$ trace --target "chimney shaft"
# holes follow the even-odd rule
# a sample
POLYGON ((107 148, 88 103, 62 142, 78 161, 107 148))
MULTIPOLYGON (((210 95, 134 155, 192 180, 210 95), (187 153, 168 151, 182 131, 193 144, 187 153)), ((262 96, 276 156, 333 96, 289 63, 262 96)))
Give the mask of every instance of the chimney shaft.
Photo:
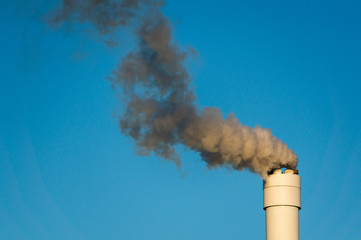
POLYGON ((280 168, 270 173, 264 183, 264 209, 266 212, 266 240, 299 240, 299 209, 301 208, 300 199, 300 177, 297 170, 286 169, 284 174, 280 168))

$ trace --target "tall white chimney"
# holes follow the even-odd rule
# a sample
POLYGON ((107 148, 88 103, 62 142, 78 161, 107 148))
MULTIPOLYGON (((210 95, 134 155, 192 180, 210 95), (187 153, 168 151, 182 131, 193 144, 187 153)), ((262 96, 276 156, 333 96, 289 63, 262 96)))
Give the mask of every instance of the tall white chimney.
POLYGON ((280 168, 270 173, 265 181, 263 186, 264 190, 264 209, 266 212, 266 240, 299 240, 299 209, 301 209, 300 192, 300 177, 297 170, 286 169, 284 174, 280 168))

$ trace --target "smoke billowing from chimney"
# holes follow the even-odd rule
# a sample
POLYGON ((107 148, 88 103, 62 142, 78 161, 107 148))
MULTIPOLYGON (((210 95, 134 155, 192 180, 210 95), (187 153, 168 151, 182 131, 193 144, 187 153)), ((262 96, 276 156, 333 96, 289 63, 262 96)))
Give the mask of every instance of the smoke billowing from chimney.
POLYGON ((175 149, 175 145, 182 144, 199 153, 209 167, 229 166, 240 171, 245 168, 257 173, 265 179, 269 170, 282 167, 296 168, 298 160, 294 152, 278 139, 273 136, 270 130, 259 127, 251 128, 241 124, 232 113, 225 120, 217 107, 207 107, 203 109, 198 109, 195 104, 196 96, 190 85, 192 80, 184 64, 189 52, 181 48, 172 38, 171 22, 161 13, 160 6, 165 3, 148 0, 125 0, 121 1, 109 0, 63 0, 62 7, 54 12, 49 19, 50 23, 57 24, 67 21, 84 23, 93 25, 101 35, 113 34, 118 29, 128 25, 135 32, 137 46, 123 58, 109 79, 115 88, 121 90, 124 97, 125 111, 119 118, 119 123, 122 133, 134 139, 139 153, 143 155, 148 155, 153 152, 157 155, 165 159, 174 161, 180 169, 181 163, 180 158, 175 149))

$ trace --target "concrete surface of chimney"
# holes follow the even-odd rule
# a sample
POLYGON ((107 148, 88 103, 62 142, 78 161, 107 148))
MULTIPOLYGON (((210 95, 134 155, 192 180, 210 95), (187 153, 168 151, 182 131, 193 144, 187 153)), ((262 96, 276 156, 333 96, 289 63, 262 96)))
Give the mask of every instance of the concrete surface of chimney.
POLYGON ((281 169, 277 169, 270 173, 264 182, 264 209, 266 212, 266 240, 299 240, 299 209, 301 209, 300 192, 300 177, 297 170, 288 169, 283 173, 281 169))

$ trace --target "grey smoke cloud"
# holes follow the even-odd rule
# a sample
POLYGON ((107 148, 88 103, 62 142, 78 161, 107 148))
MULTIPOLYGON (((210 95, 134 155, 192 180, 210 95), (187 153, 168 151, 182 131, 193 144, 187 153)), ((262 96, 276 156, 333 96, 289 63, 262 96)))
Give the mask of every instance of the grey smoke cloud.
POLYGON ((265 178, 270 169, 283 167, 296 168, 298 161, 297 155, 280 140, 273 136, 270 130, 259 127, 251 128, 241 124, 232 113, 225 120, 217 107, 207 107, 199 110, 195 105, 196 95, 190 85, 192 80, 184 64, 189 52, 181 48, 172 37, 172 30, 170 21, 163 15, 159 7, 164 3, 148 0, 126 0, 122 1, 106 0, 63 0, 62 7, 53 13, 50 22, 56 24, 65 21, 76 21, 93 25, 100 34, 114 33, 118 28, 126 25, 132 27, 136 35, 137 43, 136 47, 125 56, 120 62, 109 79, 115 87, 121 91, 124 98, 123 103, 127 106, 124 112, 119 118, 119 125, 122 133, 134 139, 139 154, 148 155, 153 152, 164 159, 173 161, 180 169, 181 165, 180 158, 175 149, 175 145, 182 144, 199 153, 209 167, 227 166, 238 170, 247 169, 265 178))

